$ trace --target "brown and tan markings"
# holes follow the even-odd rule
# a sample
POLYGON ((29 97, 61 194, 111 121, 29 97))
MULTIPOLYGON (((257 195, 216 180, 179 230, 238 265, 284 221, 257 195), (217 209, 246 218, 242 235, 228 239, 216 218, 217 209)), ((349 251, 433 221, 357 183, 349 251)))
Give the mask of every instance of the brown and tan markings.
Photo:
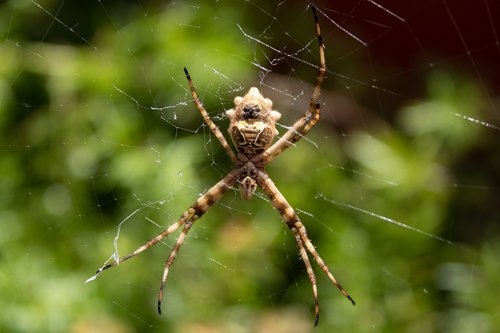
POLYGON ((309 259, 309 253, 324 272, 345 297, 355 304, 354 300, 349 295, 341 286, 322 259, 307 235, 306 229, 294 210, 278 189, 264 169, 265 166, 286 149, 300 140, 320 119, 320 106, 319 97, 326 71, 325 58, 325 50, 322 40, 319 22, 315 7, 311 5, 319 47, 320 64, 308 109, 293 125, 288 131, 274 143, 274 138, 278 133, 275 126, 281 115, 278 111, 272 109, 273 104, 271 100, 263 97, 258 88, 252 87, 244 97, 239 96, 234 99, 234 108, 225 112, 230 121, 228 131, 237 153, 233 151, 222 133, 212 120, 199 99, 195 88, 187 69, 184 69, 195 105, 211 130, 236 166, 221 180, 196 200, 194 204, 182 214, 179 220, 164 231, 131 253, 100 268, 92 279, 105 270, 112 267, 141 253, 156 244, 182 226, 182 230, 165 264, 158 297, 158 310, 160 314, 164 288, 170 268, 177 254, 194 222, 198 219, 235 184, 239 185, 240 192, 243 199, 251 199, 258 186, 262 189, 293 234, 304 262, 313 291, 315 311, 315 327, 319 319, 319 308, 316 278, 309 259))

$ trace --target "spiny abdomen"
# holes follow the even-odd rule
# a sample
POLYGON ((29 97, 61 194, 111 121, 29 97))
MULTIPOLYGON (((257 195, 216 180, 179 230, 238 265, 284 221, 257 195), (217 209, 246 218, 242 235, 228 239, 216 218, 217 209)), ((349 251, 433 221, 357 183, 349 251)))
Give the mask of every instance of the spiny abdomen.
POLYGON ((255 121, 251 123, 245 120, 241 120, 229 128, 229 132, 234 143, 239 152, 243 153, 247 156, 260 154, 268 147, 269 147, 273 140, 275 135, 275 130, 264 122, 259 121, 255 121))

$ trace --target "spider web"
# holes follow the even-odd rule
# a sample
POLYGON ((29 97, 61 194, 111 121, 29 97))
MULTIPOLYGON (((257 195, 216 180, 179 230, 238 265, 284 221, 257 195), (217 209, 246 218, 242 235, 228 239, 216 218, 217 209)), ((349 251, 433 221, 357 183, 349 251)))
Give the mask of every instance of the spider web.
MULTIPOLYGON (((182 67, 188 67, 204 106, 225 135, 227 126, 225 111, 252 86, 257 86, 282 114, 278 127, 281 135, 307 109, 317 70, 319 56, 313 19, 305 1, 264 2, 198 1, 172 2, 146 1, 102 1, 79 3, 57 0, 14 0, 0 4, 2 34, 0 76, 1 168, 4 180, 0 186, 0 250, 1 328, 6 331, 179 332, 312 332, 313 315, 311 287, 292 236, 266 198, 258 193, 252 201, 242 201, 237 189, 230 190, 203 218, 196 222, 169 273, 162 317, 156 314, 155 303, 164 262, 175 241, 176 234, 128 262, 103 273, 94 283, 82 284, 107 259, 119 258, 146 242, 176 220, 195 199, 232 169, 231 162, 194 107, 182 67)), ((316 1, 326 52, 327 77, 321 93, 322 119, 309 135, 268 165, 269 174, 301 218, 322 257, 358 303, 354 308, 340 295, 316 265, 321 311, 317 331, 493 332, 500 326, 497 303, 491 291, 498 283, 499 160, 500 113, 498 104, 500 70, 499 7, 494 0, 471 1, 426 0, 415 3, 362 0, 353 1, 316 1)))

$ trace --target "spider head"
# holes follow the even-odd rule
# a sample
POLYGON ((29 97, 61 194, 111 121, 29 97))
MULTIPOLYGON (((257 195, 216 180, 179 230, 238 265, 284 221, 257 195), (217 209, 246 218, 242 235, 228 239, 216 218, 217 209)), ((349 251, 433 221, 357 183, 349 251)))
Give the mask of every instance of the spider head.
POLYGON ((242 199, 247 200, 251 199, 253 196, 257 188, 257 185, 256 180, 249 176, 244 177, 239 183, 240 192, 242 199))

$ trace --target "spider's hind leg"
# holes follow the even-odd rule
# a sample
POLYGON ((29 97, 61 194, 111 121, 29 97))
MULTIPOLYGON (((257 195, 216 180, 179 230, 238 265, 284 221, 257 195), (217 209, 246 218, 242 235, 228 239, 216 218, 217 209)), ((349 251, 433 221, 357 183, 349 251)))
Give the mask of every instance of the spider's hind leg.
POLYGON ((195 87, 193 83, 190 75, 186 67, 184 67, 184 72, 189 85, 190 89, 195 105, 201 114, 210 129, 219 141, 233 162, 236 162, 237 160, 236 156, 222 133, 212 120, 203 106, 199 98, 195 87))

